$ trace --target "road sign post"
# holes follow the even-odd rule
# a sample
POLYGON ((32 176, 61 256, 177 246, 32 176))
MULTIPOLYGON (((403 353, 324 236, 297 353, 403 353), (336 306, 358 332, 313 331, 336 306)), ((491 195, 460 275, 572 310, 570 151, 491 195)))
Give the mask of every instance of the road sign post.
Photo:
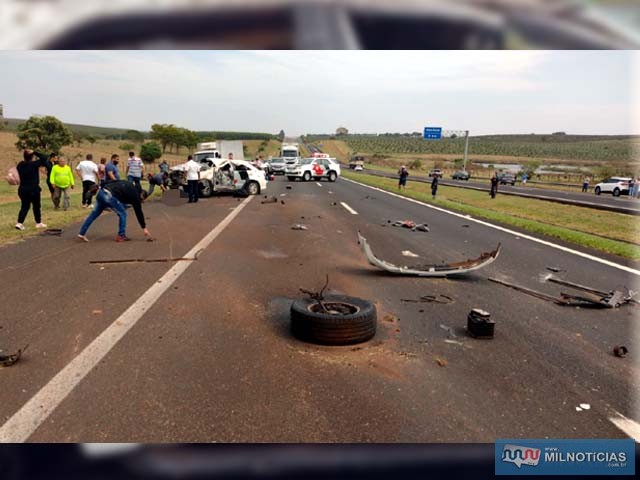
POLYGON ((466 171, 467 157, 468 151, 469 131, 467 130, 465 130, 465 146, 463 164, 463 171, 467 172, 466 171))

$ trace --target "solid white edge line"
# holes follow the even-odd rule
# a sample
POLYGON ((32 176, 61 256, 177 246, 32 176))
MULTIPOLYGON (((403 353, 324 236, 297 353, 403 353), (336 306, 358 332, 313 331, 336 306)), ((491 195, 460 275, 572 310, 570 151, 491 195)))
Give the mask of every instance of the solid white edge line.
MULTIPOLYGON (((194 262, 177 262, 108 327, 85 348, 0 427, 0 442, 5 443, 25 442, 46 420, 74 389, 111 350, 188 268, 194 262)), ((210 245, 254 197, 250 196, 216 226, 187 253, 184 257, 193 257, 200 251, 210 245)))
POLYGON ((349 212, 354 215, 358 215, 358 212, 357 212, 352 208, 344 202, 340 202, 341 205, 349 212))
POLYGON ((609 420, 619 429, 636 442, 640 444, 640 424, 639 424, 633 420, 627 418, 620 413, 616 412, 617 416, 613 417, 609 417, 609 420))
POLYGON ((321 183, 317 182, 316 181, 316 185, 320 187, 324 187, 323 186, 321 183))
POLYGON ((465 214, 462 214, 429 204, 382 189, 364 184, 353 180, 341 177, 346 181, 408 201, 445 213, 495 229, 506 233, 569 253, 636 275, 640 276, 640 271, 630 267, 623 265, 563 246, 522 233, 481 220, 472 217, 465 214))

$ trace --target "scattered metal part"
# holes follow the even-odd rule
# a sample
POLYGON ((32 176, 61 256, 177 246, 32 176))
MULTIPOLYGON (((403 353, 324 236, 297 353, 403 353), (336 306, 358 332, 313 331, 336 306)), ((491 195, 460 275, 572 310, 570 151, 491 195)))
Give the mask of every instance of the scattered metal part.
POLYGON ((288 195, 286 193, 282 193, 281 195, 280 193, 280 197, 284 197, 288 195))
POLYGON ((475 338, 490 339, 494 339, 495 321, 491 319, 490 313, 481 309, 475 308, 469 313, 467 319, 467 330, 471 336, 475 338))
POLYGON ((202 253, 203 249, 201 249, 192 257, 170 257, 155 259, 128 259, 106 260, 93 260, 88 263, 93 264, 98 264, 102 265, 107 264, 114 264, 137 263, 154 263, 165 262, 188 261, 193 261, 198 260, 199 255, 202 253))
POLYGON ((530 295, 540 299, 560 304, 564 304, 561 298, 556 297, 522 286, 516 284, 512 284, 498 279, 489 277, 488 280, 516 290, 530 295))
POLYGON ((623 346, 624 345, 614 346, 613 352, 616 357, 623 358, 627 355, 628 351, 627 347, 623 346))
POLYGON ((24 348, 20 349, 14 354, 7 355, 0 353, 0 367, 9 367, 15 365, 20 359, 22 355, 27 349, 29 345, 26 345, 24 348))
POLYGON ((49 228, 43 231, 42 231, 41 235, 50 236, 60 236, 63 232, 63 230, 58 228, 49 228))
POLYGON ((494 251, 482 253, 479 258, 439 265, 424 265, 413 267, 400 267, 383 260, 378 259, 373 253, 366 239, 365 239, 358 230, 358 242, 361 246, 363 252, 367 258, 370 264, 388 272, 396 274, 426 277, 445 277, 449 275, 454 275, 465 274, 482 268, 492 263, 498 257, 501 247, 500 243, 494 251))
POLYGON ((566 270, 556 267, 548 266, 547 265, 546 269, 552 272, 557 273, 562 272, 566 272, 566 270))
POLYGON ((272 197, 261 201, 261 204, 265 204, 278 203, 278 201, 277 197, 274 196, 272 197))
POLYGON ((464 346, 464 343, 460 341, 456 340, 449 339, 445 339, 444 342, 448 344, 452 344, 460 346, 464 346))
POLYGON ((547 277, 546 276, 546 280, 560 285, 571 287, 576 289, 585 291, 591 293, 601 295, 606 295, 608 292, 601 291, 594 288, 575 283, 564 280, 551 275, 547 277))
POLYGON ((425 224, 418 224, 413 230, 415 231, 428 232, 430 231, 429 227, 425 224))
POLYGON ((291 227, 292 230, 301 230, 305 231, 309 229, 308 228, 306 225, 302 224, 296 224, 291 227))
POLYGON ((403 256, 410 257, 414 257, 416 258, 420 256, 408 250, 405 250, 401 252, 403 256))
POLYGON ((288 190, 291 190, 292 188, 292 186, 290 185, 286 185, 286 187, 284 187, 288 190))
POLYGON ((442 324, 440 324, 440 328, 446 331, 449 339, 457 338, 457 337, 454 332, 452 327, 442 324))
POLYGON ((324 313, 330 313, 322 302, 324 299, 324 292, 327 287, 329 282, 329 277, 327 273, 326 280, 325 284, 322 289, 318 292, 313 292, 300 288, 300 292, 305 294, 309 296, 309 297, 317 302, 321 308, 324 313))
POLYGON ((449 304, 453 302, 452 298, 448 296, 443 294, 439 294, 438 296, 434 295, 426 295, 422 296, 418 299, 401 299, 401 302, 410 303, 432 303, 445 304, 449 304))

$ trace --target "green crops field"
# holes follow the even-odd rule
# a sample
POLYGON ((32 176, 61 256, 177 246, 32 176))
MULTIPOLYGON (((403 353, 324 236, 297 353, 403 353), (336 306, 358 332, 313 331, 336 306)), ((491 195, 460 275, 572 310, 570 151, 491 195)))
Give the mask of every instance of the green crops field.
MULTIPOLYGON (((470 137, 469 148, 473 155, 486 155, 551 159, 587 162, 591 164, 618 163, 630 163, 640 161, 640 136, 587 136, 565 135, 499 135, 470 137)), ((344 142, 355 152, 383 156, 395 154, 451 154, 460 155, 464 150, 464 138, 448 138, 438 141, 425 141, 421 137, 401 135, 345 135, 338 138, 344 142)), ((332 138, 327 136, 308 136, 307 140, 317 144, 332 138)))

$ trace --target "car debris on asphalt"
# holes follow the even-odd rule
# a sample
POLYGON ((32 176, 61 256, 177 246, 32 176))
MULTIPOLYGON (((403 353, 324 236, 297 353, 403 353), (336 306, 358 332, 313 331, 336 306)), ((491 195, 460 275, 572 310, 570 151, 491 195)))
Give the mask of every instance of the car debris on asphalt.
POLYGON ((623 346, 624 345, 614 346, 613 352, 616 357, 623 358, 627 355, 628 351, 627 347, 623 346))
POLYGON ((472 337, 480 339, 493 339, 495 331, 495 321, 491 319, 491 314, 483 309, 475 308, 470 311, 467 318, 467 331, 472 337))
POLYGON ((436 356, 435 361, 440 367, 444 367, 448 365, 448 361, 442 358, 436 356))
POLYGON ((0 350, 0 367, 9 367, 15 365, 20 359, 24 353, 27 349, 29 345, 26 345, 24 348, 20 349, 14 354, 4 354, 0 350))
POLYGON ((169 257, 153 259, 125 259, 103 260, 93 260, 89 261, 89 264, 98 264, 102 265, 107 264, 115 264, 138 263, 160 263, 167 262, 190 261, 196 261, 204 249, 200 249, 193 257, 169 257))
POLYGON ((416 258, 420 256, 408 250, 405 250, 401 252, 403 256, 410 257, 414 257, 416 258))
POLYGON ((286 185, 286 187, 284 187, 288 190, 291 190, 292 188, 292 186, 290 185, 286 185))
POLYGON ((291 227, 292 230, 300 230, 304 231, 309 229, 308 228, 306 225, 302 224, 296 224, 291 227))
POLYGON ((567 271, 558 267, 548 266, 547 265, 546 269, 552 272, 557 273, 561 272, 565 272, 567 271))
POLYGON ((424 295, 417 299, 401 299, 401 302, 410 303, 432 303, 445 304, 449 304, 453 302, 452 298, 448 296, 443 294, 436 295, 424 295))
POLYGON ((269 198, 265 197, 265 199, 261 201, 261 204, 265 204, 278 203, 278 201, 277 197, 273 196, 269 198))
POLYGON ((620 290, 613 290, 608 292, 600 291, 596 289, 549 276, 545 280, 585 292, 577 295, 561 292, 559 297, 557 297, 522 286, 494 278, 488 278, 488 280, 530 295, 540 299, 552 302, 562 306, 601 308, 618 308, 623 305, 630 303, 638 304, 634 298, 637 293, 628 290, 624 292, 620 290))
POLYGON ((398 220, 394 222, 388 221, 394 227, 400 227, 409 229, 413 231, 417 231, 428 232, 430 231, 428 225, 423 223, 417 224, 411 220, 406 220, 402 221, 398 220))
POLYGON ((403 266, 397 266, 389 262, 380 259, 375 256, 367 241, 358 230, 358 243, 370 264, 381 269, 391 273, 411 276, 432 277, 445 277, 451 275, 456 275, 465 274, 482 268, 492 263, 499 256, 501 246, 499 243, 495 250, 482 253, 480 257, 459 262, 445 263, 438 265, 420 265, 411 267, 403 266))
POLYGON ((41 232, 41 235, 46 236, 60 236, 63 232, 63 230, 59 228, 49 228, 41 232))

